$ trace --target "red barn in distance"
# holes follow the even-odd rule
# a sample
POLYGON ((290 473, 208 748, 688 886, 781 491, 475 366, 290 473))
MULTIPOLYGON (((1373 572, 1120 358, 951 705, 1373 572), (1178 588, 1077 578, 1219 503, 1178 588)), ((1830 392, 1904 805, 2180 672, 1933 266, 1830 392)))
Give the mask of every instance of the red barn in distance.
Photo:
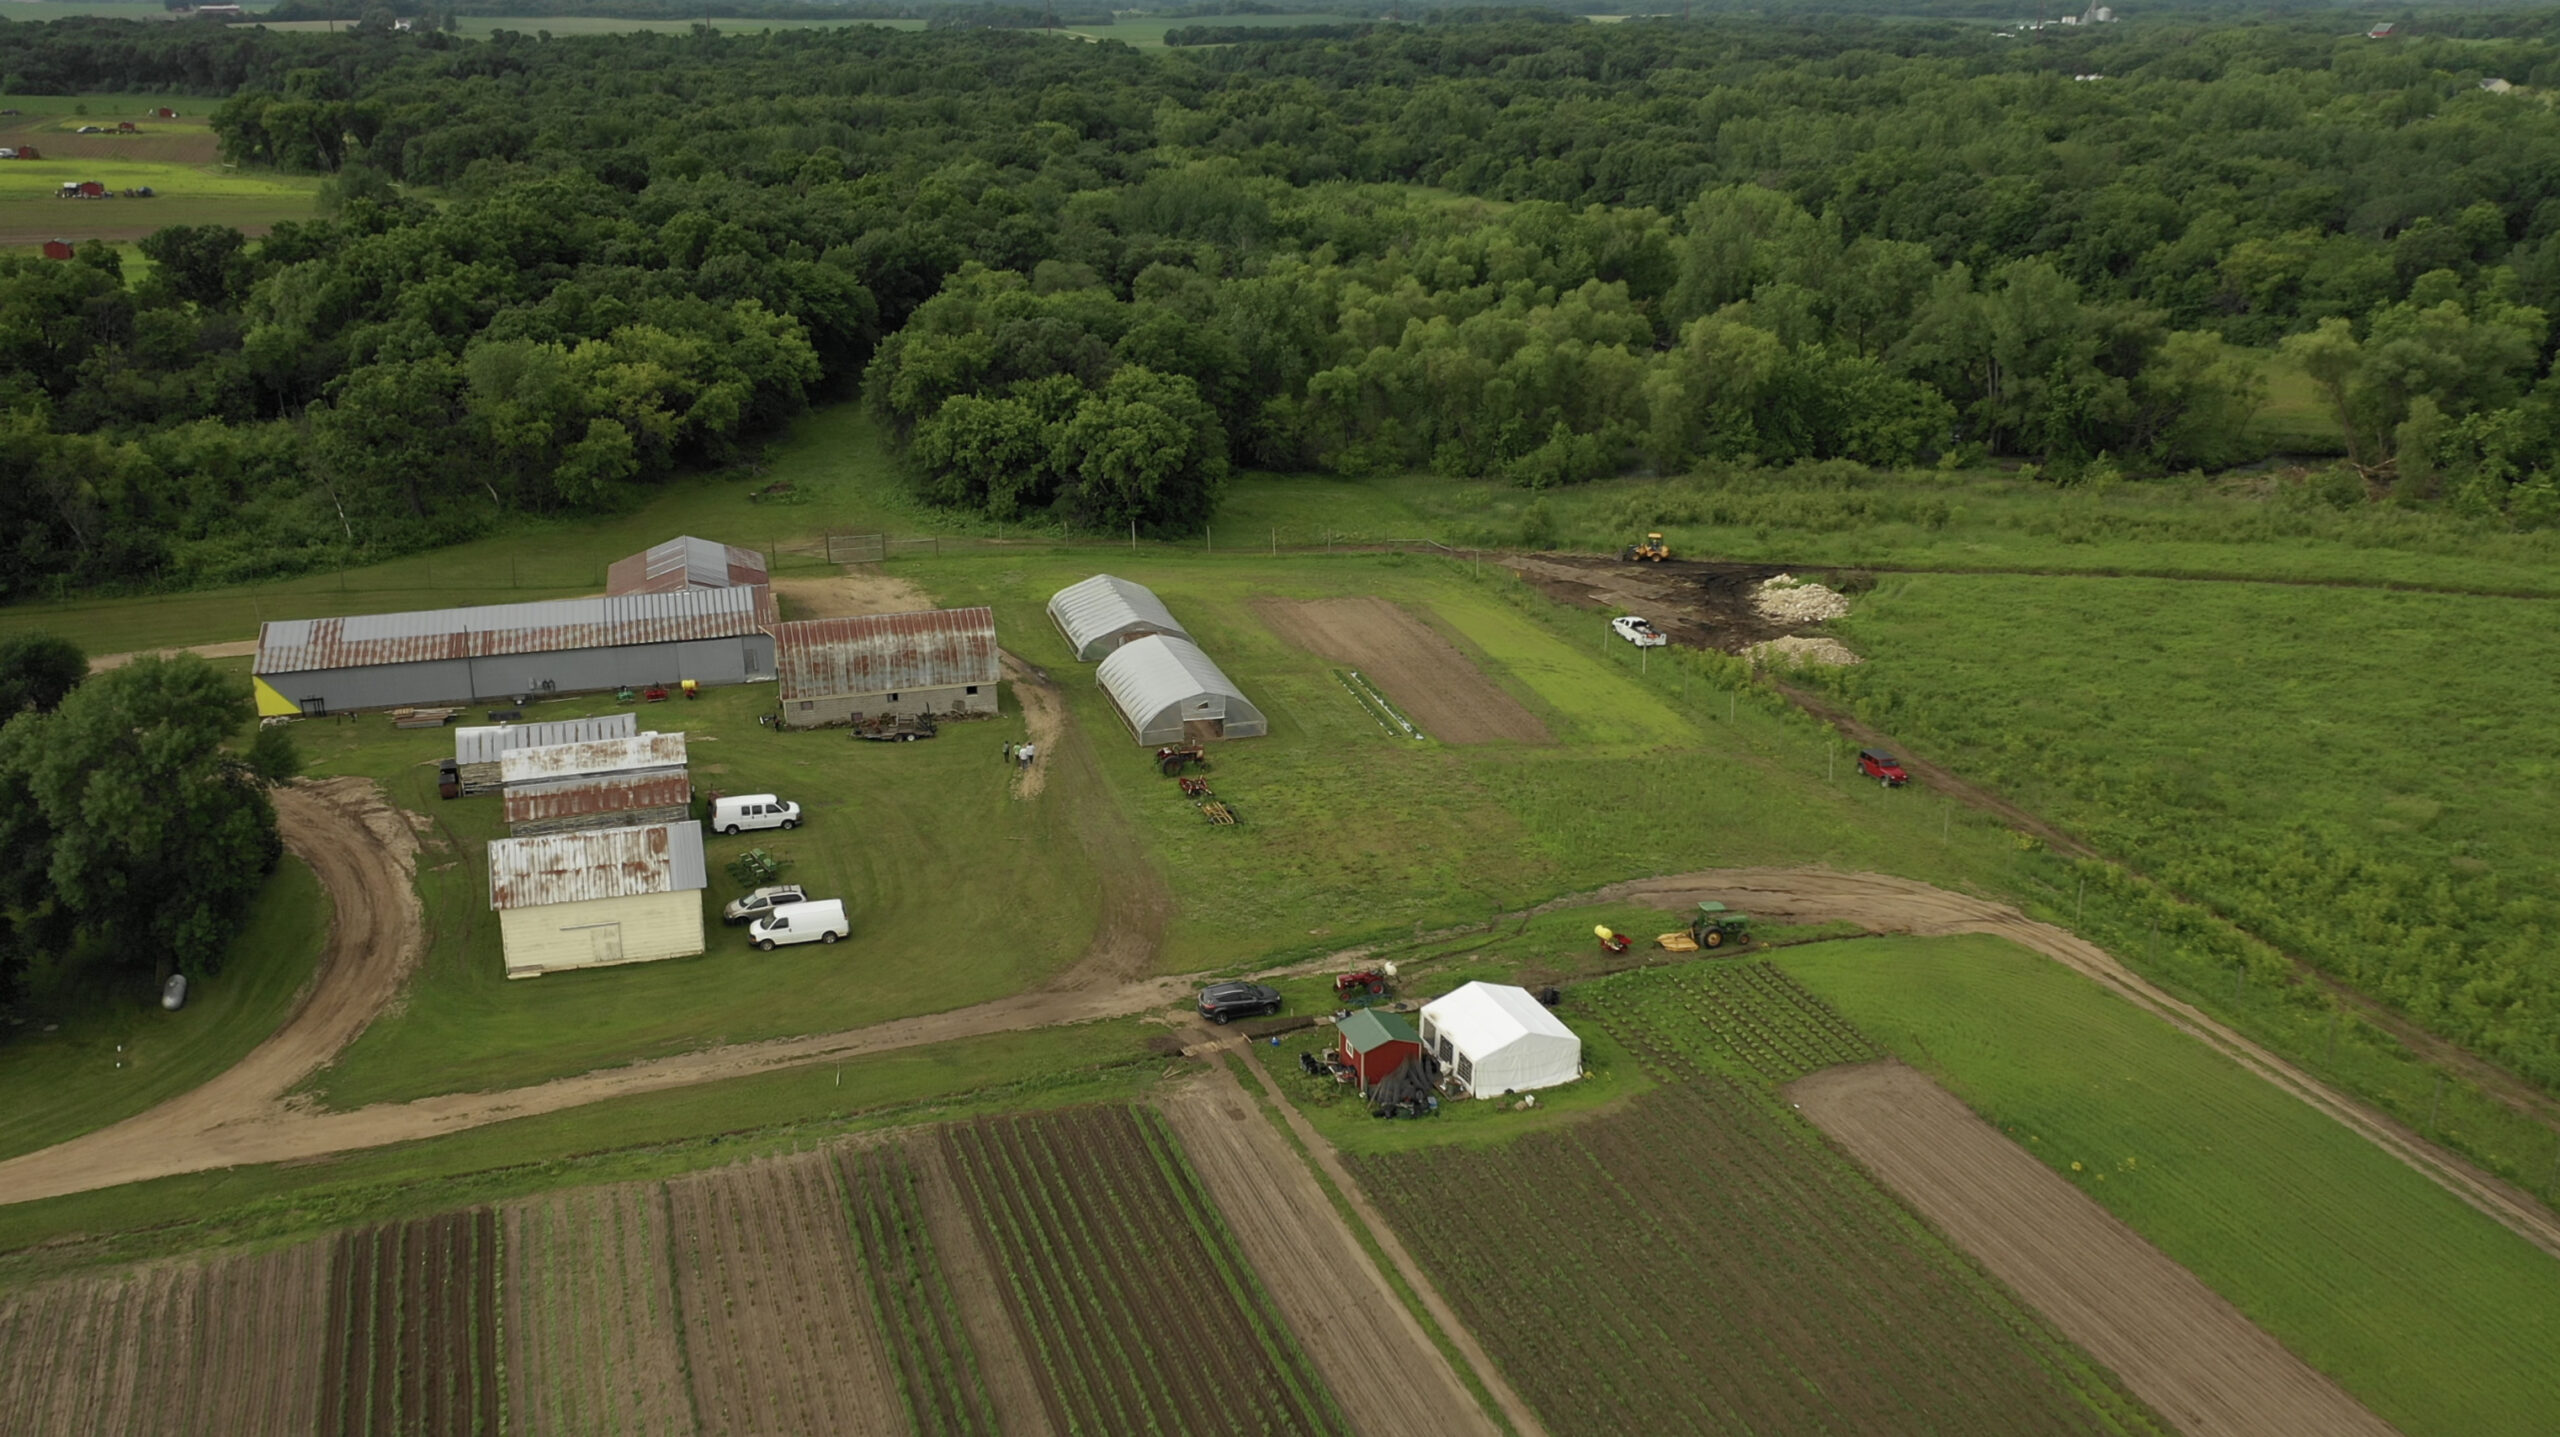
POLYGON ((118 133, 138 133, 137 127, 132 121, 121 121, 118 125, 118 133))
POLYGON ((1337 1023, 1340 1057, 1356 1074, 1363 1092, 1392 1075, 1399 1067, 1421 1053, 1419 1036, 1405 1019, 1395 1014, 1365 1009, 1354 1012, 1337 1023))
POLYGON ((180 113, 172 108, 165 107, 157 107, 150 111, 150 117, 165 120, 178 118, 180 113))
POLYGON ((50 260, 68 260, 74 258, 74 247, 67 241, 56 239, 43 242, 42 251, 43 257, 50 260))

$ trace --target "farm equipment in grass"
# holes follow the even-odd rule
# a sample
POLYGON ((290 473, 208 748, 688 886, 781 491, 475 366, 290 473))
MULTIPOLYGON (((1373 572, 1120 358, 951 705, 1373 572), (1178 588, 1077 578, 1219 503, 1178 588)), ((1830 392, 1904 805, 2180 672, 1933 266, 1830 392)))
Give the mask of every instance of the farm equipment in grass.
POLYGON ((1627 547, 1622 553, 1622 560, 1630 562, 1662 562, 1671 558, 1671 552, 1661 533, 1653 532, 1647 535, 1644 541, 1627 547))
POLYGON ((1235 811, 1222 801, 1211 798, 1202 801, 1196 805, 1208 823, 1214 825, 1225 826, 1238 824, 1240 820, 1235 811))
POLYGON ((938 723, 931 714, 901 715, 886 714, 856 723, 852 735, 858 739, 880 742, 908 742, 932 738, 938 735, 938 723))
POLYGON ((1747 915, 1731 911, 1723 903, 1711 900, 1699 903, 1699 913, 1692 921, 1688 935, 1696 946, 1709 949, 1718 949, 1727 946, 1747 946, 1751 940, 1751 918, 1747 915))
POLYGON ((1605 925, 1595 925, 1594 932, 1605 951, 1615 954, 1622 954, 1628 951, 1631 941, 1626 935, 1619 933, 1605 925))
POLYGON ((1206 768, 1211 764, 1203 746, 1196 745, 1159 747, 1154 760, 1160 772, 1167 777, 1177 777, 1191 767, 1206 768))
POLYGON ((1337 1001, 1346 1005, 1364 1005, 1385 999, 1391 993, 1391 984, 1387 975, 1377 970, 1361 970, 1339 975, 1334 979, 1334 993, 1337 1001))
POLYGON ((1184 797, 1196 800, 1212 797, 1212 788, 1209 780, 1199 778, 1183 777, 1177 780, 1181 792, 1184 797))

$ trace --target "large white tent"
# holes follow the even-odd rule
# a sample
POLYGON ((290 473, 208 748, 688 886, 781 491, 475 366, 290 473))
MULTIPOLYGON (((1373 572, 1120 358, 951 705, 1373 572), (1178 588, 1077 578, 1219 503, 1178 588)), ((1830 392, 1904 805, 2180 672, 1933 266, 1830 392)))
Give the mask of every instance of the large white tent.
POLYGON ((1140 744, 1159 745, 1203 739, 1254 737, 1268 733, 1267 719, 1205 653, 1187 639, 1149 634, 1112 651, 1098 667, 1097 678, 1140 744))
POLYGON ((1134 640, 1159 633, 1189 638, 1187 631, 1148 587, 1108 574, 1098 574, 1054 593, 1047 610, 1080 661, 1095 662, 1134 640))
POLYGON ((1487 1099, 1575 1081, 1581 1070, 1581 1040, 1524 989, 1513 986, 1471 982, 1420 1008, 1419 1031, 1423 1046, 1476 1097, 1487 1099))

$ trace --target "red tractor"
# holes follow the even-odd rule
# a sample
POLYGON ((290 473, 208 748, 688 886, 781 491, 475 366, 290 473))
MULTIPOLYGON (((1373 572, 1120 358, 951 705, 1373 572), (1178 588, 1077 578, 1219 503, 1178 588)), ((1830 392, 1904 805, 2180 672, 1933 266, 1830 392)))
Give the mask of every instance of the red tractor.
POLYGON ((1373 970, 1362 970, 1337 976, 1334 982, 1334 992, 1338 1000, 1368 999, 1373 1000, 1387 996, 1391 986, 1388 979, 1383 973, 1373 970))
POLYGON ((1209 760, 1204 749, 1198 745, 1159 748, 1155 755, 1156 765, 1164 776, 1177 777, 1190 767, 1207 768, 1209 760))

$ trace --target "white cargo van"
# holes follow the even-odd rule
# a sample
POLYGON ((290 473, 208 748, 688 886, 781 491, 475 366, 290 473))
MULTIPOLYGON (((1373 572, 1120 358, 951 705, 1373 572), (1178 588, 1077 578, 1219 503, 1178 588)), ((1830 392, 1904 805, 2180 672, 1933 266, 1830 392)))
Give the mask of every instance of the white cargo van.
POLYGON ((743 830, 797 828, 802 811, 797 803, 781 801, 771 793, 719 797, 714 802, 710 825, 715 832, 733 835, 743 830))
POLYGON ((780 945, 817 941, 830 944, 850 934, 849 922, 842 901, 830 899, 806 901, 785 906, 749 924, 747 933, 758 949, 769 951, 780 945))

